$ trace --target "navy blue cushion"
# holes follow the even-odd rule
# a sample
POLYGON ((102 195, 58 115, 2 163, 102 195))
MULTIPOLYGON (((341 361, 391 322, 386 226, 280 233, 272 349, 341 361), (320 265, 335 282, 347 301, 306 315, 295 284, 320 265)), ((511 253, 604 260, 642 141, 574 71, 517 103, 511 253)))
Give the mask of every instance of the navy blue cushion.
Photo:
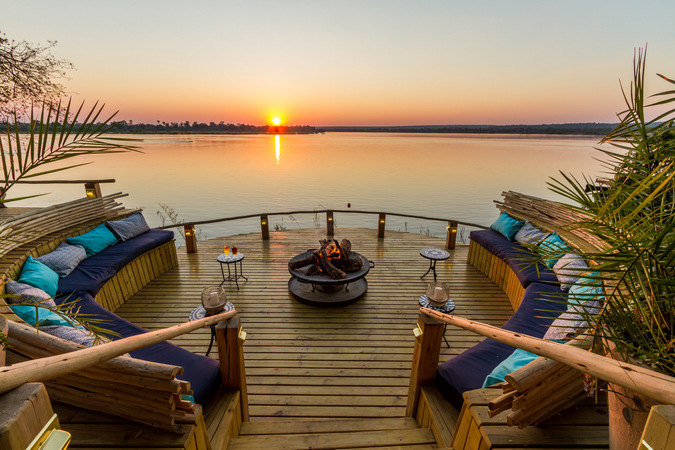
MULTIPOLYGON (((452 404, 459 409, 463 403, 462 392, 481 388, 484 381, 494 368, 511 355, 515 348, 488 338, 487 338, 478 344, 440 365, 437 370, 436 383, 439 389, 452 404)), ((529 285, 525 291, 520 307, 506 323, 502 328, 507 330, 540 338, 544 336, 548 327, 558 315, 566 309, 565 294, 561 292, 558 286, 536 282, 529 285)))
MULTIPOLYGON (((211 358, 196 354, 168 342, 163 342, 131 352, 131 356, 142 360, 179 366, 183 367, 184 371, 178 378, 182 380, 190 382, 194 393, 195 402, 205 406, 220 385, 221 381, 218 361, 211 358)), ((127 337, 141 334, 148 331, 120 317, 97 304, 92 296, 85 292, 76 292, 69 296, 61 296, 56 299, 56 303, 59 304, 67 299, 71 300, 78 299, 75 308, 80 308, 78 312, 94 315, 98 318, 105 320, 100 326, 106 329, 115 331, 123 337, 127 337)), ((112 339, 120 339, 116 337, 112 339)))
POLYGON ((95 296, 105 283, 127 264, 144 253, 172 240, 174 236, 173 231, 153 229, 127 241, 120 242, 82 261, 67 277, 60 279, 57 292, 60 294, 78 291, 86 291, 95 296))
POLYGON ((523 287, 527 287, 530 283, 535 282, 558 283, 555 273, 539 261, 539 256, 518 243, 509 241, 499 233, 490 229, 473 231, 470 234, 470 239, 483 247, 487 250, 507 263, 514 272, 523 287))

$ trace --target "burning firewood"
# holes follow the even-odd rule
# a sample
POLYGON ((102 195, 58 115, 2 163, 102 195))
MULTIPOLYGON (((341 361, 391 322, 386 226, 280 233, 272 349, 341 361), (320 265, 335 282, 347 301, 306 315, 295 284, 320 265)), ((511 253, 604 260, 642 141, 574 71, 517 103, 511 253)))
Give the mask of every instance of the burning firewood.
POLYGON ((289 270, 296 270, 308 266, 304 274, 309 275, 317 272, 325 274, 335 279, 341 279, 346 277, 346 273, 361 270, 363 262, 358 255, 354 255, 351 250, 351 244, 349 240, 344 239, 339 243, 335 240, 320 240, 320 248, 311 251, 306 257, 293 261, 289 262, 289 270))

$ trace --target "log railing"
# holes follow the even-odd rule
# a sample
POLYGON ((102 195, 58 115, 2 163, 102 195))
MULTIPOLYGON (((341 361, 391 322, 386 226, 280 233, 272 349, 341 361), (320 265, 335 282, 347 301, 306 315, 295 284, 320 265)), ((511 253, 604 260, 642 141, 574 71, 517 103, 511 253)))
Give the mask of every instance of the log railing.
MULTIPOLYGON (((665 374, 590 352, 586 348, 563 344, 545 340, 506 330, 493 326, 451 315, 445 314, 426 308, 420 308, 421 312, 425 315, 437 319, 442 322, 474 332, 511 346, 545 357, 576 369, 581 372, 624 387, 666 404, 675 404, 675 378, 665 374)), ((434 361, 430 360, 427 364, 434 365, 434 361)))
POLYGON ((269 228, 269 217, 274 216, 292 216, 326 214, 326 234, 329 238, 334 235, 335 214, 356 214, 377 216, 377 238, 384 238, 387 216, 439 222, 446 222, 446 248, 451 249, 455 248, 458 226, 460 225, 482 229, 489 228, 483 225, 450 219, 408 214, 359 210, 346 210, 324 209, 322 210, 305 210, 251 214, 200 221, 186 222, 158 227, 164 229, 183 227, 186 243, 186 252, 191 253, 196 252, 197 246, 196 227, 200 225, 207 225, 216 223, 229 222, 254 218, 259 218, 262 239, 267 241, 270 237, 269 228))
POLYGON ((190 384, 180 380, 181 367, 144 361, 131 358, 115 358, 143 347, 167 340, 206 326, 216 326, 216 336, 218 343, 223 386, 228 389, 240 391, 241 410, 245 413, 244 420, 248 420, 248 402, 242 348, 244 334, 235 310, 167 328, 149 332, 89 348, 54 337, 43 332, 38 334, 34 328, 10 321, 9 333, 12 365, 0 367, 0 394, 28 382, 45 382, 52 399, 79 407, 108 413, 137 422, 180 433, 183 428, 174 420, 189 418, 199 413, 193 404, 181 398, 181 394, 190 393, 190 384))

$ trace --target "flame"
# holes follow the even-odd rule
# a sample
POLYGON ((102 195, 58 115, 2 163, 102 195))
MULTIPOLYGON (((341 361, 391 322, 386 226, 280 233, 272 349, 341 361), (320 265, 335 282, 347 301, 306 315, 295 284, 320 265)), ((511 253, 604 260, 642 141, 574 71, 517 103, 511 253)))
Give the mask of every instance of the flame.
POLYGON ((341 254, 340 250, 335 243, 331 243, 330 245, 326 247, 326 251, 325 249, 327 259, 331 260, 338 259, 340 258, 341 254))

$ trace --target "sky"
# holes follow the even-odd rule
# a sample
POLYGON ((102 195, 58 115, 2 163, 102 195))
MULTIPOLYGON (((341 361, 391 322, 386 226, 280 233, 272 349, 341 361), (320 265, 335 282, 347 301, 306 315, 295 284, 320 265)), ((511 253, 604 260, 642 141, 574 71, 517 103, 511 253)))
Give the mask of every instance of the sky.
POLYGON ((170 0, 67 0, 60 2, 44 0, 1 0, 0 30, 10 39, 41 43, 58 41, 53 54, 74 64, 65 85, 74 99, 104 102, 110 111, 120 110, 117 118, 137 122, 211 122, 267 124, 277 115, 288 125, 373 125, 518 124, 614 122, 623 105, 619 81, 630 85, 634 49, 648 45, 647 91, 653 93, 670 87, 654 75, 658 72, 675 79, 675 0, 657 0, 507 0, 349 0, 335 1, 313 0, 180 1, 170 0))

